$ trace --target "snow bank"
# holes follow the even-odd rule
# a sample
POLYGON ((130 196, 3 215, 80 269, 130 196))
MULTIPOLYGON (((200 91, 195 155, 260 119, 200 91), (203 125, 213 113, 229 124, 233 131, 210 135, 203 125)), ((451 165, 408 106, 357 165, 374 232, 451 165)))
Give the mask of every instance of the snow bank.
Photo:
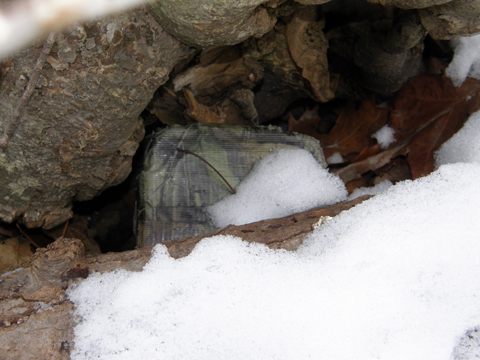
POLYGON ((435 154, 435 164, 437 168, 444 164, 450 164, 460 162, 475 163, 480 164, 480 111, 473 114, 467 121, 459 132, 441 146, 441 147, 435 154))
POLYGON ((237 238, 221 236, 202 241, 188 257, 178 260, 171 259, 163 246, 158 245, 150 262, 141 273, 121 271, 102 275, 92 275, 67 293, 76 306, 78 315, 84 320, 75 328, 75 346, 72 359, 221 359, 367 359, 449 359, 455 345, 466 330, 480 324, 480 269, 478 265, 480 224, 477 211, 480 197, 476 180, 480 175, 480 166, 470 164, 445 165, 430 176, 391 187, 387 192, 338 216, 314 233, 297 253, 270 250, 261 245, 243 243, 237 238))

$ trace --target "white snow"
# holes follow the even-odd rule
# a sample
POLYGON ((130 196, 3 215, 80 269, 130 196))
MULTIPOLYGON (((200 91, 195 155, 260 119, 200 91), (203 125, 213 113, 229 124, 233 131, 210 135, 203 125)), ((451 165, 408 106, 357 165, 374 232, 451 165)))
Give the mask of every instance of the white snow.
POLYGON ((319 164, 308 151, 300 149, 281 149, 264 157, 252 170, 236 189, 237 193, 229 196, 206 209, 216 227, 223 227, 230 224, 240 225, 262 220, 284 217, 296 213, 324 205, 329 205, 346 199, 347 193, 344 183, 336 176, 331 174, 319 164))
POLYGON ((328 165, 329 164, 340 164, 344 162, 344 160, 342 156, 339 152, 335 152, 326 159, 328 165))
MULTIPOLYGON (((71 359, 317 359, 340 360, 346 359, 421 360, 479 359, 480 351, 477 337, 461 339, 466 332, 480 325, 480 224, 478 220, 480 201, 480 165, 476 160, 480 155, 477 145, 480 125, 475 115, 466 127, 459 145, 444 145, 437 156, 440 168, 430 175, 417 180, 398 183, 379 195, 325 222, 307 238, 297 252, 275 251, 258 244, 248 244, 237 238, 219 236, 203 240, 188 257, 173 261, 162 245, 156 246, 151 260, 142 272, 118 271, 101 275, 93 274, 66 292, 76 306, 76 314, 81 320, 74 330, 75 343, 71 359), (465 149, 463 155, 453 155, 448 152, 456 147, 465 149), (461 348, 455 347, 460 343, 468 344, 461 348)), ((303 172, 291 173, 300 183, 303 172)))
POLYGON ((436 168, 444 164, 460 162, 476 163, 480 165, 480 111, 478 111, 469 117, 469 118, 460 131, 457 133, 450 139, 442 145, 440 149, 435 154, 436 168))
POLYGON ((372 136, 372 138, 375 138, 382 149, 387 149, 395 140, 394 136, 395 130, 387 125, 385 125, 375 133, 372 136))
POLYGON ((348 200, 352 200, 361 196, 366 195, 377 195, 384 192, 390 187, 394 184, 389 180, 385 180, 372 187, 363 187, 355 189, 348 197, 348 200))
POLYGON ((449 41, 451 46, 455 52, 454 56, 446 71, 446 75, 451 78, 455 86, 461 86, 467 77, 467 75, 480 80, 480 35, 476 35, 469 37, 463 37, 449 41))

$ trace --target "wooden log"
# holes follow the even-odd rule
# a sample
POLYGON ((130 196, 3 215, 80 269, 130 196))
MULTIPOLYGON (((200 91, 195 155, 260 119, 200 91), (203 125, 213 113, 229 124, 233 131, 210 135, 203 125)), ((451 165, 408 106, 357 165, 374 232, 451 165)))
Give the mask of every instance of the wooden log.
MULTIPOLYGON (((32 259, 16 269, 7 272, 0 276, 0 353, 2 359, 69 359, 74 343, 73 329, 76 323, 71 311, 75 305, 66 299, 65 291, 71 284, 76 283, 87 277, 93 271, 101 273, 121 269, 132 271, 141 271, 150 258, 153 246, 125 252, 89 255, 85 256, 83 244, 79 239, 60 238, 47 247, 38 250, 32 259)), ((364 196, 357 199, 322 208, 318 208, 283 218, 262 221, 241 226, 230 225, 209 234, 184 239, 167 241, 163 243, 167 248, 171 256, 176 259, 187 256, 201 239, 217 235, 232 235, 240 237, 246 241, 262 243, 273 249, 283 249, 294 251, 302 244, 304 238, 313 231, 315 226, 323 217, 333 217, 371 197, 364 196)))

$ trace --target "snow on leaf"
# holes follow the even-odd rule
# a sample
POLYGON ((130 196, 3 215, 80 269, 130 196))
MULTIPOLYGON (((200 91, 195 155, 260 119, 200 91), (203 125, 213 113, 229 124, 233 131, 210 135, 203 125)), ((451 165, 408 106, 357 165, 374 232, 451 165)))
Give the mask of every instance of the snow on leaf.
POLYGON ((366 149, 375 145, 375 141, 371 137, 374 133, 384 126, 388 118, 389 109, 376 107, 374 98, 372 97, 361 103, 360 107, 356 110, 352 103, 346 107, 339 116, 335 125, 332 129, 329 134, 315 136, 319 139, 327 159, 332 154, 336 152, 340 153, 344 158, 355 153, 355 157, 366 149))

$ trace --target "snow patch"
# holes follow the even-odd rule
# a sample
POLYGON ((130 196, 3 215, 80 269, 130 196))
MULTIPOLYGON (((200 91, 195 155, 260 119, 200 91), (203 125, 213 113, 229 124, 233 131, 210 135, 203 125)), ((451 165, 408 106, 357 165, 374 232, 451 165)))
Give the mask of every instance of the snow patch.
POLYGON ((437 168, 444 164, 450 164, 460 162, 475 163, 480 164, 480 111, 470 116, 470 117, 461 129, 451 138, 443 144, 435 154, 435 166, 437 168))
POLYGON ((237 193, 227 197, 206 209, 216 227, 223 227, 230 224, 240 225, 268 219, 284 217, 296 213, 308 210, 312 208, 335 203, 346 199, 347 193, 344 184, 338 176, 330 174, 327 170, 322 167, 308 151, 300 149, 281 149, 265 157, 255 166, 251 172, 239 185, 236 189, 237 193))
POLYGON ((386 191, 389 187, 393 186, 393 183, 389 180, 385 180, 376 185, 372 187, 363 187, 355 189, 349 196, 347 199, 352 200, 361 196, 366 195, 377 195, 386 191))
POLYGON ((375 133, 372 136, 372 138, 375 138, 382 149, 387 149, 395 140, 394 136, 395 130, 387 125, 385 125, 375 133))
POLYGON ((476 35, 469 37, 463 37, 449 41, 451 46, 455 52, 454 56, 446 71, 446 75, 450 77, 455 86, 461 86, 467 77, 467 75, 480 80, 480 35, 476 35))
POLYGON ((338 152, 336 152, 334 153, 326 159, 327 163, 330 164, 340 164, 344 162, 342 155, 338 152))

